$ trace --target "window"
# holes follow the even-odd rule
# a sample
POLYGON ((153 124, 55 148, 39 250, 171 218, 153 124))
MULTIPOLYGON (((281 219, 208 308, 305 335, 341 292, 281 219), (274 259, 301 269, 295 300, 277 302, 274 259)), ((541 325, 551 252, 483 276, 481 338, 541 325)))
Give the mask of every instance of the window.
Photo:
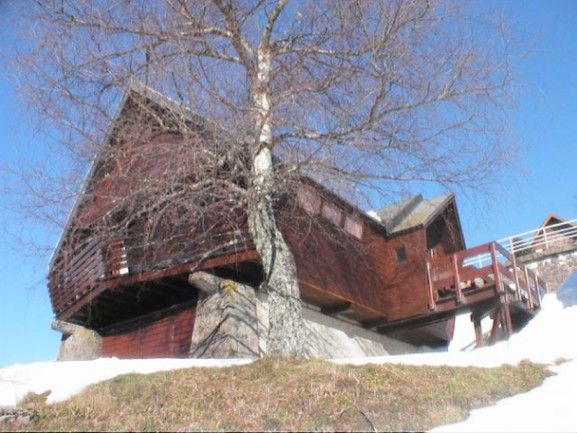
POLYGON ((297 200, 306 211, 314 216, 320 212, 321 204, 321 198, 312 188, 304 186, 300 186, 297 191, 297 200))
POLYGON ((341 226, 342 222, 342 213, 340 209, 336 206, 326 201, 323 205, 322 214, 330 221, 337 226, 341 226))
POLYGON ((397 260, 399 263, 403 263, 407 262, 408 259, 406 251, 404 247, 400 247, 395 250, 396 254, 397 260))
POLYGON ((361 240, 363 233, 363 226, 362 221, 357 215, 346 215, 341 208, 327 199, 323 199, 319 193, 313 188, 307 185, 300 185, 297 190, 297 201, 308 214, 315 215, 321 214, 332 223, 350 235, 355 237, 361 240))
POLYGON ((362 223, 358 218, 349 215, 345 217, 344 230, 351 235, 359 239, 362 239, 363 227, 362 223))

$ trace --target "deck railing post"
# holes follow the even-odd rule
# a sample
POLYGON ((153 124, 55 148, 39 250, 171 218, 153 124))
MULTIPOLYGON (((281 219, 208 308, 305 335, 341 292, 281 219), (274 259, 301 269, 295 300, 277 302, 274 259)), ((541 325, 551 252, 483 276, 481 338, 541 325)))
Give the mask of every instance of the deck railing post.
POLYGON ((548 244, 547 229, 545 228, 544 227, 543 232, 545 246, 545 250, 549 249, 548 248, 548 244))
POLYGON ((515 283, 517 300, 522 302, 521 289, 519 283, 519 279, 517 269, 517 263, 515 255, 513 250, 512 255, 512 263, 513 267, 514 283, 515 283))
POLYGON ((456 253, 451 256, 452 266, 453 264, 454 282, 455 287, 456 299, 457 303, 462 303, 463 301, 463 297, 462 290, 460 284, 459 266, 457 257, 456 253))
POLYGON ((434 297, 433 288, 433 283, 432 279, 430 262, 428 260, 426 263, 427 272, 428 286, 428 296, 429 310, 434 310, 436 309, 436 305, 434 297))
POLYGON ((495 244, 493 241, 490 245, 490 251, 492 263, 492 267, 494 275, 496 288, 498 293, 503 293, 504 289, 499 269, 498 264, 496 252, 495 244))

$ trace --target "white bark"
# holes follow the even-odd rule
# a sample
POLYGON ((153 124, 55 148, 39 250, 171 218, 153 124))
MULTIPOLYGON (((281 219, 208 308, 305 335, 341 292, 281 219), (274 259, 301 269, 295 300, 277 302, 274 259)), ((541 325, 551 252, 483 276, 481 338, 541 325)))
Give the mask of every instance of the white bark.
POLYGON ((272 122, 270 110, 270 96, 268 92, 268 84, 271 66, 269 53, 259 49, 258 54, 257 72, 253 90, 258 138, 258 142, 253 161, 253 180, 254 194, 249 207, 248 219, 249 227, 262 262, 264 273, 264 280, 261 289, 269 293, 269 333, 267 343, 267 354, 280 354, 294 356, 304 356, 305 336, 302 314, 302 307, 294 257, 277 225, 274 213, 273 203, 274 169, 272 155, 272 122))

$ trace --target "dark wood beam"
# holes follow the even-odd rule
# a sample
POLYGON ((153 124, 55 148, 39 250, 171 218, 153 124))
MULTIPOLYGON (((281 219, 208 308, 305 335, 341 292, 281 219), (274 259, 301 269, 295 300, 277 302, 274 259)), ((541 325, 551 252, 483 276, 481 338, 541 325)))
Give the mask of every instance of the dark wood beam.
POLYGON ((158 284, 164 287, 166 287, 173 291, 180 292, 190 291, 190 287, 187 281, 183 281, 172 278, 166 278, 158 281, 151 282, 151 284, 158 284))
POLYGON ((245 261, 250 261, 261 260, 254 249, 250 249, 244 251, 221 255, 213 258, 207 259, 199 263, 195 261, 169 267, 167 269, 148 271, 111 278, 103 282, 107 288, 111 288, 121 285, 126 285, 155 280, 162 278, 209 269, 216 267, 238 263, 245 261))
POLYGON ((341 302, 343 303, 332 304, 327 306, 321 307, 321 313, 331 316, 337 315, 347 311, 351 309, 352 305, 352 303, 348 302, 341 302))
POLYGON ((61 320, 67 321, 71 317, 79 310, 83 307, 88 304, 106 290, 105 285, 100 281, 97 286, 83 297, 78 300, 73 304, 67 308, 57 314, 57 318, 61 320))
POLYGON ((393 322, 380 326, 376 327, 376 331, 382 333, 395 331, 400 330, 410 330, 424 326, 433 324, 447 319, 454 316, 454 312, 448 312, 440 315, 430 316, 420 316, 416 318, 409 320, 405 320, 393 322))
POLYGON ((103 312, 107 313, 112 312, 112 316, 124 315, 128 314, 130 315, 137 314, 140 310, 138 305, 133 302, 127 301, 126 298, 121 298, 117 293, 111 294, 106 293, 101 295, 95 302, 96 307, 98 312, 103 312))
POLYGON ((371 329, 377 328, 386 324, 389 323, 388 317, 384 316, 383 317, 376 319, 368 321, 363 322, 361 323, 364 328, 371 329))
POLYGON ((143 314, 139 316, 121 321, 113 324, 102 326, 98 330, 104 335, 110 335, 115 333, 124 331, 131 328, 144 326, 158 320, 170 315, 175 314, 183 310, 196 307, 197 301, 195 300, 191 300, 182 303, 170 306, 169 307, 143 314))
POLYGON ((138 296, 137 293, 140 293, 140 296, 151 298, 156 303, 167 303, 171 304, 180 301, 182 298, 175 293, 172 289, 167 286, 154 284, 156 285, 147 285, 142 287, 138 289, 135 288, 134 297, 138 296))

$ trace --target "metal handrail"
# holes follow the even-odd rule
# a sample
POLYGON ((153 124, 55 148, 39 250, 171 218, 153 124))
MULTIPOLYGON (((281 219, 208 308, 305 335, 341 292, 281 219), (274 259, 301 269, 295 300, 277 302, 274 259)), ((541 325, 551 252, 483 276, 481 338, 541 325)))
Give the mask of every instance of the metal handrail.
MULTIPOLYGON (((524 232, 505 238, 495 241, 508 251, 508 252, 517 256, 526 251, 536 250, 543 246, 547 249, 558 244, 562 241, 572 240, 577 247, 577 219, 574 219, 524 232)), ((474 257, 467 258, 464 264, 482 266, 483 263, 490 262, 491 257, 489 253, 485 253, 474 257)))
POLYGON ((519 233, 509 237, 497 240, 497 242, 513 253, 517 253, 544 245, 547 247, 552 243, 562 240, 573 239, 577 240, 577 219, 574 219, 558 223, 519 233), (541 235, 537 233, 542 232, 541 235))

